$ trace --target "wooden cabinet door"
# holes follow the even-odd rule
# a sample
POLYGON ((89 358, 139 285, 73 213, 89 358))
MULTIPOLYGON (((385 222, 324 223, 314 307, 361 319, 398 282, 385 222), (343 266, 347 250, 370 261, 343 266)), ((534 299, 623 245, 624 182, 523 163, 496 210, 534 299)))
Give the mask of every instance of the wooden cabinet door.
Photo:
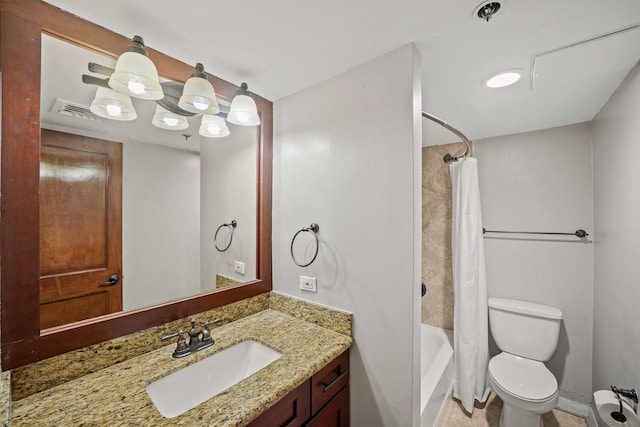
POLYGON ((249 424, 248 427, 300 427, 310 416, 310 383, 308 380, 284 397, 273 406, 249 424))
POLYGON ((122 310, 122 148, 122 144, 42 129, 41 136, 40 176, 40 324, 42 329, 60 325, 122 310))
POLYGON ((337 393, 327 405, 304 426, 307 427, 348 427, 350 424, 350 416, 349 407, 350 403, 349 398, 349 386, 347 386, 337 393))

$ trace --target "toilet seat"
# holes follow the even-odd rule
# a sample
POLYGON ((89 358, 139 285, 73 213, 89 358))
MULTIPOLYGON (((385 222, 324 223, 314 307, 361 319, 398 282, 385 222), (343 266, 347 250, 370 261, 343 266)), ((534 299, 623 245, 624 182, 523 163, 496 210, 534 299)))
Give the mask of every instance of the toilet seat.
POLYGON ((490 360, 488 371, 494 384, 500 388, 504 392, 511 395, 516 398, 530 402, 544 402, 556 398, 558 385, 556 379, 553 375, 542 362, 537 361, 524 358, 503 352, 490 360))

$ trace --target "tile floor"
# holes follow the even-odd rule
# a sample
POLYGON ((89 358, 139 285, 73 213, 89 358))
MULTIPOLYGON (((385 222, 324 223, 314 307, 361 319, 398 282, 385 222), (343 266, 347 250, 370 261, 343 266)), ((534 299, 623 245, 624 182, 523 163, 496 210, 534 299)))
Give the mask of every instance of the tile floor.
MULTIPOLYGON (((477 403, 472 416, 468 415, 457 400, 451 399, 446 402, 437 425, 439 427, 498 427, 499 424, 500 412, 502 408, 502 401, 492 392, 488 400, 485 404, 481 405, 477 403)), ((544 427, 587 427, 586 420, 578 416, 558 410, 553 411, 543 415, 544 427)))

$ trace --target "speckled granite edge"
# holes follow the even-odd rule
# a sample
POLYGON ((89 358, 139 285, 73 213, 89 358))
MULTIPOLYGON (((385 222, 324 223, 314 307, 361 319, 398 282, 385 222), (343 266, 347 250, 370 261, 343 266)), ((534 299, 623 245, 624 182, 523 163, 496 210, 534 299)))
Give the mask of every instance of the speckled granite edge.
POLYGON ((269 304, 270 308, 317 325, 341 334, 352 336, 352 314, 329 308, 305 301, 275 292, 271 292, 269 304))
POLYGON ((170 345, 135 358, 112 366, 14 403, 12 410, 12 426, 53 425, 166 426, 179 425, 193 427, 215 426, 220 427, 246 425, 348 348, 352 342, 351 337, 331 331, 277 311, 269 309, 212 330, 214 346, 182 359, 171 359, 174 345, 170 345), (282 357, 261 370, 203 403, 175 418, 163 418, 156 409, 145 391, 145 387, 158 379, 243 341, 254 339, 282 353, 282 357))
POLYGON ((269 294, 263 294, 220 307, 178 320, 107 341, 47 359, 13 370, 11 376, 11 395, 14 402, 37 393, 51 388, 159 348, 167 345, 159 339, 163 336, 174 333, 181 329, 189 330, 189 318, 196 318, 199 325, 205 321, 220 318, 225 319, 219 326, 245 317, 267 309, 269 305, 269 294))
POLYGON ((10 383, 11 371, 2 372, 0 376, 0 426, 10 426, 10 419, 11 415, 10 410, 10 383))
POLYGON ((220 274, 216 274, 216 287, 217 289, 230 286, 238 285, 243 283, 242 281, 220 274))

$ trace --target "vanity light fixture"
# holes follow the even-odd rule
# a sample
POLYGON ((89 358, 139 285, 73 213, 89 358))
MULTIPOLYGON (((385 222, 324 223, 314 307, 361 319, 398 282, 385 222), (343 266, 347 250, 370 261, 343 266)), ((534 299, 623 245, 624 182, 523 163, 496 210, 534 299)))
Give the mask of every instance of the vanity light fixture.
POLYGON ((178 106, 187 111, 198 114, 216 114, 221 111, 216 100, 215 92, 212 84, 208 81, 207 76, 204 72, 204 67, 201 63, 197 63, 194 71, 192 75, 187 81, 184 86, 182 95, 179 100, 178 106))
POLYGON ((89 110, 98 116, 112 120, 127 121, 134 120, 137 118, 137 114, 129 96, 115 91, 109 88, 102 87, 98 87, 96 93, 95 97, 90 106, 89 110))
POLYGON ((224 119, 220 116, 215 115, 203 114, 202 116, 200 129, 199 130, 199 134, 205 137, 215 138, 219 138, 224 137, 230 134, 229 130, 224 119))
POLYGON ((160 105, 156 105, 155 113, 152 119, 152 124, 157 127, 162 129, 169 130, 183 130, 188 128, 189 126, 188 120, 183 116, 178 115, 167 110, 160 105))
MULTIPOLYGON (((230 131, 223 115, 219 117, 220 108, 217 102, 214 89, 208 80, 202 64, 198 62, 192 75, 185 84, 177 82, 166 82, 159 84, 161 99, 155 99, 157 103, 152 121, 153 126, 166 130, 183 130, 189 127, 188 117, 201 116, 200 135, 211 138, 221 138, 229 135, 230 131)), ((116 70, 93 63, 89 63, 89 71, 111 77, 103 79, 87 75, 82 75, 82 81, 86 84, 98 86, 96 97, 91 105, 90 110, 100 117, 116 120, 134 120, 137 116, 129 95, 113 90, 112 81, 119 82, 114 85, 125 89, 130 86, 117 86, 122 82, 113 79, 120 71, 120 60, 127 54, 146 59, 151 66, 157 79, 157 72, 152 62, 134 49, 144 49, 142 40, 139 36, 135 36, 128 52, 122 55, 116 64, 116 70)), ((247 84, 243 82, 235 94, 227 114, 227 121, 242 126, 256 126, 261 124, 257 110, 257 106, 250 94, 247 84)), ((131 79, 135 83, 139 80, 131 79)))
POLYGON ((512 85, 519 81, 523 75, 524 70, 520 69, 508 69, 500 72, 486 79, 485 79, 484 83, 487 87, 492 88, 500 88, 512 85))
POLYGON ((115 69, 108 82, 109 87, 117 91, 138 98, 150 100, 158 100, 163 98, 163 92, 159 82, 157 70, 155 66, 148 56, 142 37, 135 35, 127 50, 118 58, 115 69))
POLYGON ((260 125, 260 119, 257 110, 256 102, 252 99, 248 90, 248 85, 243 82, 232 100, 229 113, 228 112, 227 121, 234 124, 244 126, 255 126, 260 125))

